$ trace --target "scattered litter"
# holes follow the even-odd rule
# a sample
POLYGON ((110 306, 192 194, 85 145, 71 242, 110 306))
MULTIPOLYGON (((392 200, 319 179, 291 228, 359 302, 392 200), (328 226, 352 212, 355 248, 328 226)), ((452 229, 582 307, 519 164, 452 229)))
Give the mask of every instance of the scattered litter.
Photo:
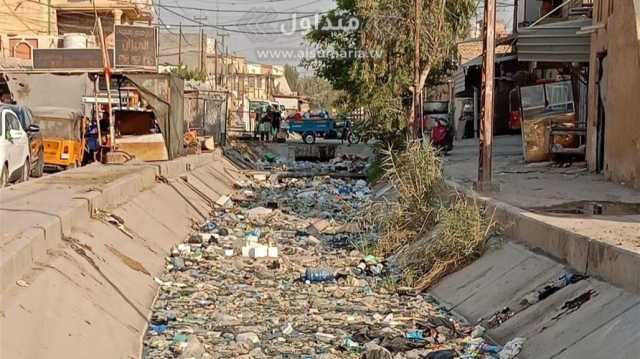
MULTIPOLYGON (((354 221, 373 198, 366 181, 325 177, 271 179, 259 174, 239 183, 233 201, 229 196, 220 197, 209 218, 193 226, 193 233, 171 249, 164 274, 154 279, 160 288, 144 343, 144 358, 207 358, 207 349, 217 357, 242 358, 278 357, 283 358, 416 358, 451 359, 474 353, 472 358, 483 358, 478 349, 489 348, 483 339, 484 329, 467 325, 453 318, 431 298, 417 293, 413 288, 387 287, 383 284, 393 281, 393 268, 386 258, 362 253, 363 243, 370 238, 354 221)), ((363 160, 342 157, 329 163, 308 165, 307 169, 339 168, 347 172, 364 165, 363 160)), ((271 166, 277 166, 282 159, 276 158, 271 166)))
POLYGON ((223 208, 230 208, 233 204, 233 203, 230 197, 225 195, 218 197, 218 199, 215 203, 219 206, 223 208))
POLYGON ((316 283, 330 281, 335 279, 335 275, 333 271, 329 269, 325 268, 306 268, 305 273, 303 278, 305 282, 310 283, 316 283))
POLYGON ((505 344, 504 348, 500 351, 498 355, 499 359, 511 359, 516 358, 522 349, 523 345, 526 340, 527 339, 518 337, 513 339, 506 344, 505 344))
POLYGON ((591 299, 599 294, 596 290, 591 289, 570 300, 565 302, 562 307, 560 311, 557 315, 552 318, 555 320, 559 320, 559 319, 576 311, 582 307, 585 303, 591 300, 591 299))
POLYGON ((487 327, 492 329, 497 327, 508 320, 509 319, 516 314, 508 307, 506 307, 496 313, 491 317, 487 320, 487 327))
POLYGON ((131 239, 135 238, 133 234, 125 227, 125 222, 123 218, 116 215, 103 210, 97 209, 95 212, 94 217, 102 221, 102 222, 110 224, 114 226, 131 239))

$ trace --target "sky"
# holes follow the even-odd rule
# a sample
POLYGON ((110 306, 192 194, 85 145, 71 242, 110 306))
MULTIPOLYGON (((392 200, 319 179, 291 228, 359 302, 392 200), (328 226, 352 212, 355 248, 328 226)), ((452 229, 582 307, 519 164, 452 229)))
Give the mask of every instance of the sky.
MULTIPOLYGON (((309 20, 313 21, 315 14, 321 14, 335 7, 335 0, 155 0, 156 11, 159 15, 159 25, 162 31, 179 32, 179 24, 182 23, 184 32, 198 32, 201 24, 207 25, 205 32, 211 37, 222 34, 228 35, 218 37, 220 42, 223 37, 230 53, 246 57, 250 62, 299 65, 302 58, 312 55, 304 41, 302 29, 296 28, 294 33, 292 28, 295 18, 298 25, 305 16, 309 20), (281 33, 284 31, 293 33, 286 35, 281 33), (259 35, 254 33, 267 33, 259 35)), ((498 0, 498 19, 506 24, 508 29, 512 28, 513 0, 498 0)), ((479 4, 477 19, 482 19, 483 13, 482 4, 479 4)))

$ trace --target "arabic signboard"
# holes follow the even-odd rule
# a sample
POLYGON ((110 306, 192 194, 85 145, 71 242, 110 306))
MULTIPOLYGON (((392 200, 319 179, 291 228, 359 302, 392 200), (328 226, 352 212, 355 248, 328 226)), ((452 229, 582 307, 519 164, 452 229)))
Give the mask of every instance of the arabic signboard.
MULTIPOLYGON (((102 53, 102 49, 36 49, 33 49, 33 65, 34 69, 45 69, 49 70, 60 69, 93 69, 100 70, 104 69, 102 53)), ((112 57, 113 55, 113 50, 109 50, 112 57)))
POLYGON ((115 25, 115 68, 156 68, 157 64, 157 53, 156 28, 153 27, 143 26, 115 25))

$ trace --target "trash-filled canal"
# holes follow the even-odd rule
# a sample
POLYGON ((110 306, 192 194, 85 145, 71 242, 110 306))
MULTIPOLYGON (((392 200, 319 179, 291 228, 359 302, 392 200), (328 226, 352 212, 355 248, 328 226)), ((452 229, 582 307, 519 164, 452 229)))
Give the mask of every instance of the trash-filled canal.
POLYGON ((257 176, 244 184, 230 200, 223 199, 208 221, 194 225, 194 232, 185 242, 172 249, 164 275, 156 280, 160 286, 149 329, 144 341, 144 358, 395 358, 481 358, 486 357, 513 358, 522 343, 512 343, 504 348, 491 345, 482 338, 483 328, 465 324, 451 316, 430 296, 413 292, 396 284, 389 263, 366 252, 354 221, 371 199, 371 191, 366 181, 323 178, 274 178, 257 176))

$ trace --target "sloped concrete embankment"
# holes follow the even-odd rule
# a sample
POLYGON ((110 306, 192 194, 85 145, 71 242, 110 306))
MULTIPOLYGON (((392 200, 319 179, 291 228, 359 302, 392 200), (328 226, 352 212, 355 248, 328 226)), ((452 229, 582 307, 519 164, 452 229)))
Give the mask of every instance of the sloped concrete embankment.
MULTIPOLYGON (((185 238, 194 220, 200 220, 219 196, 231 192, 234 181, 242 177, 229 163, 218 157, 202 155, 156 165, 133 165, 107 170, 119 172, 116 176, 93 176, 106 179, 98 191, 83 187, 74 187, 74 170, 44 184, 36 181, 15 187, 14 192, 2 193, 2 211, 3 232, 22 228, 16 223, 28 223, 24 211, 50 209, 46 214, 30 213, 30 225, 12 237, 3 248, 1 261, 2 285, 0 308, 0 357, 16 359, 29 358, 134 358, 140 357, 141 339, 146 329, 150 307, 157 292, 154 277, 163 270, 165 257, 172 246, 185 238), (99 208, 124 220, 124 226, 117 226, 104 219, 89 214, 99 208), (72 201, 67 208, 59 208, 52 203, 46 208, 46 200, 54 201, 57 195, 72 201), (49 186, 52 192, 61 192, 49 198, 42 186, 49 186), (33 192, 40 192, 42 201, 33 203, 33 192), (19 200, 17 193, 23 193, 28 200, 19 200), (69 197, 68 188, 75 188, 75 194, 69 197), (63 184, 58 188, 51 185, 51 181, 63 184)), ((87 170, 78 170, 75 178, 83 178, 87 170)), ((93 169, 103 174, 105 169, 93 169)))
POLYGON ((603 358, 636 359, 640 350, 640 290, 638 255, 601 241, 580 235, 570 229, 549 223, 541 216, 465 189, 453 182, 448 182, 449 186, 487 206, 503 229, 507 240, 492 249, 475 263, 447 277, 430 292, 449 309, 473 323, 489 326, 489 335, 502 345, 516 336, 528 339, 519 358, 526 359, 599 359, 603 358), (549 287, 560 281, 569 272, 591 277, 556 290, 549 287), (528 303, 532 297, 544 298, 534 304, 528 303), (495 318, 501 319, 488 325, 495 318))
POLYGON ((640 297, 610 284, 591 278, 568 285, 533 305, 524 304, 523 300, 532 293, 544 292, 546 287, 561 278, 572 269, 545 256, 537 254, 518 244, 507 241, 466 268, 445 278, 431 293, 453 311, 473 323, 480 322, 484 325, 497 313, 502 312, 503 322, 488 332, 493 339, 503 344, 515 337, 525 337, 527 341, 519 358, 524 359, 599 359, 603 358, 636 359, 640 350, 640 297))

